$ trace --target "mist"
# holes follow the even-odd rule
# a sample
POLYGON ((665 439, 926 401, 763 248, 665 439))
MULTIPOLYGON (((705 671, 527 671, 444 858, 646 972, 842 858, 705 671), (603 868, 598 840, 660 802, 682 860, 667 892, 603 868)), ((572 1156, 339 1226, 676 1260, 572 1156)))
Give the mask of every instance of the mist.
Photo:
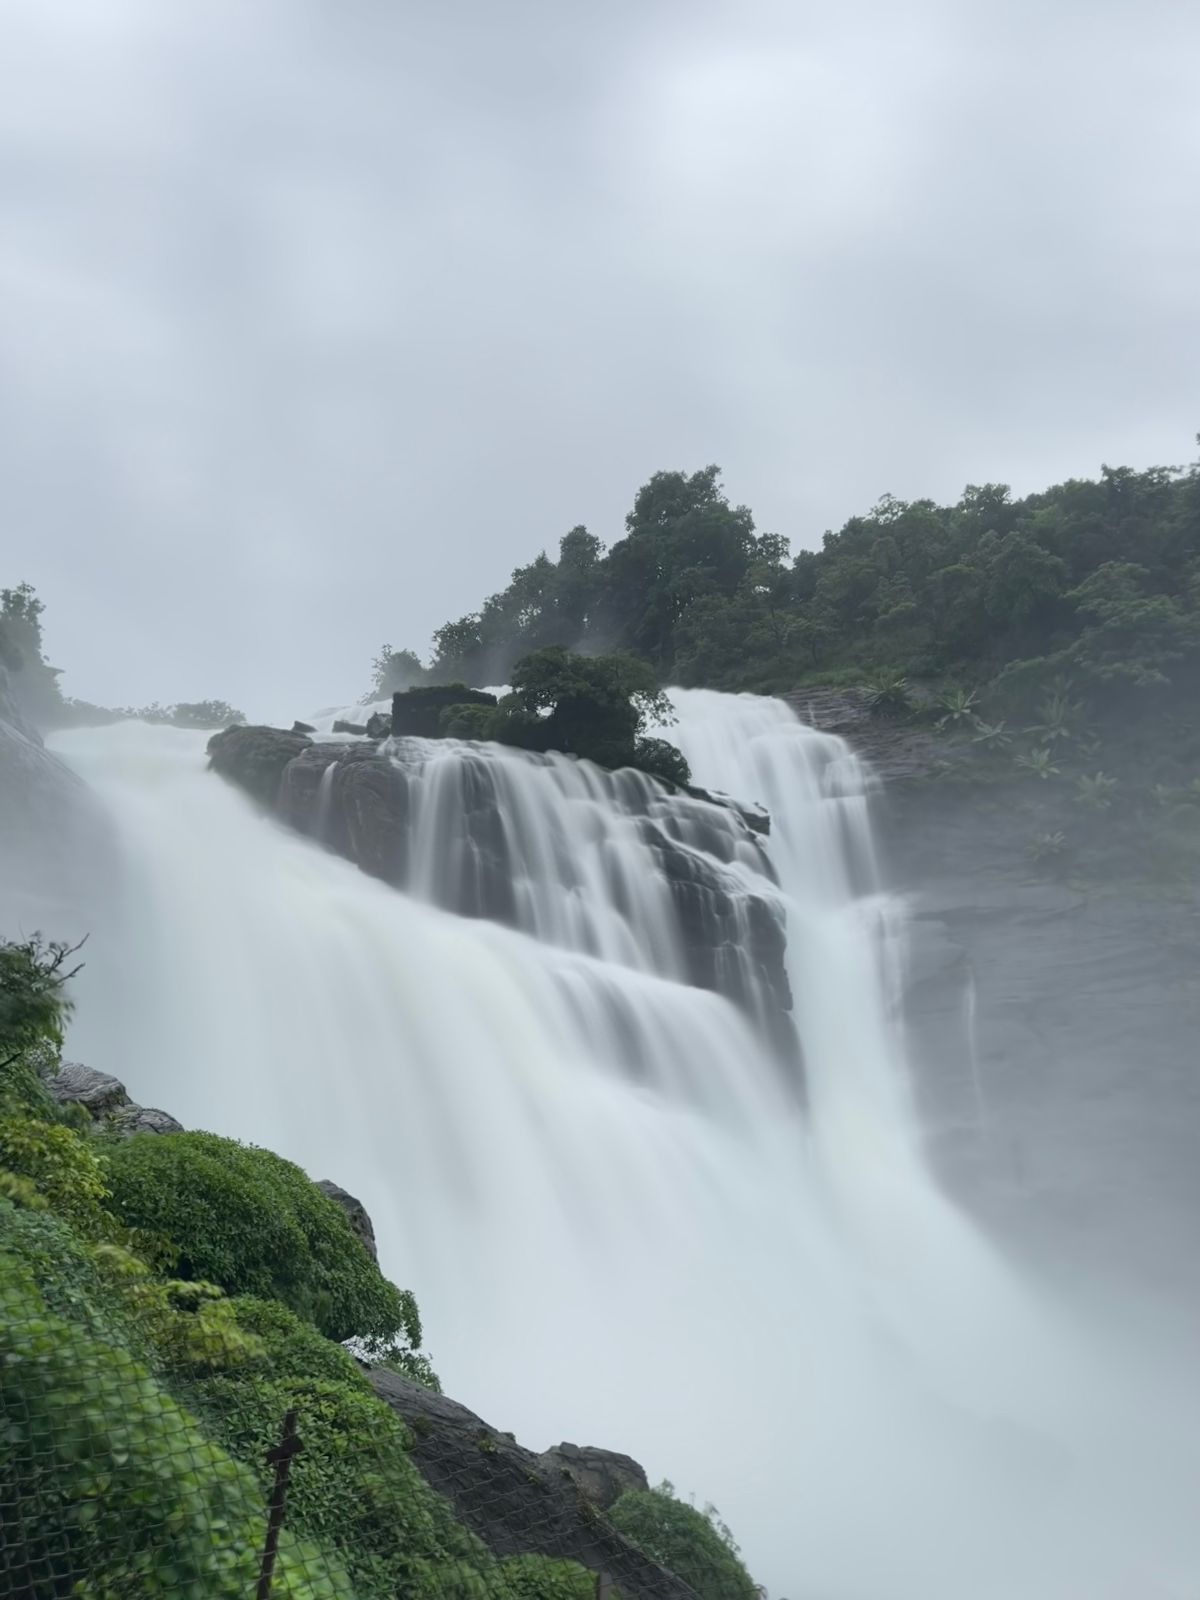
POLYGON ((51 601, 48 649, 69 693, 110 706, 219 696, 259 717, 357 698, 379 642, 417 648, 577 522, 611 543, 639 485, 655 470, 720 462, 734 498, 754 506, 760 525, 805 548, 886 493, 952 499, 966 483, 1009 482, 1018 494, 1116 461, 1142 466, 1187 458, 1193 432, 1200 224, 1184 199, 1195 177, 1197 17, 1190 6, 921 4, 900 14, 884 6, 616 4, 594 18, 527 0, 499 15, 486 6, 258 5, 4 0, 0 8, 0 154, 6 223, 0 318, 0 524, 9 572, 51 601))
MULTIPOLYGON (((933 1600, 1185 1600, 1199 1572, 1200 1403, 1193 1377, 1200 1209, 1200 464, 1193 462, 1200 345, 1200 10, 1179 0, 848 4, 656 0, 603 7, 258 0, 0 0, 0 981, 46 938, 85 942, 82 968, 30 1044, 0 993, 0 1071, 30 1063, 31 1121, 117 1170, 129 1126, 68 1093, 64 1062, 118 1078, 119 1107, 157 1108, 195 1130, 275 1151, 367 1206, 385 1278, 415 1293, 444 1395, 434 1400, 472 1439, 471 1456, 574 1439, 624 1454, 698 1510, 713 1500, 741 1546, 740 1587, 718 1592, 642 1550, 667 1588, 621 1589, 635 1600, 933 1600)), ((479 1526, 453 1502, 489 1596, 514 1600, 504 1558, 558 1556, 612 1577, 590 1547, 479 1526)), ((91 1260, 0 1134, 0 1227, 58 1227, 91 1260)), ((307 1527, 302 1492, 285 1530, 367 1583, 401 1582, 334 1519, 307 1527)), ((201 1388, 147 1355, 148 1386, 203 1413, 201 1388)), ((212 1451, 251 1484, 263 1451, 213 1431, 212 1451)), ((384 1535, 409 1539, 426 1434, 411 1428, 410 1501, 384 1535)), ((392 1404, 377 1380, 391 1356, 353 1368, 356 1404, 392 1404)), ((27 1279, 68 1327, 47 1250, 27 1279)), ((522 1481, 566 1491, 531 1454, 522 1481)), ((88 1552, 68 1581, 109 1584, 88 1552)))

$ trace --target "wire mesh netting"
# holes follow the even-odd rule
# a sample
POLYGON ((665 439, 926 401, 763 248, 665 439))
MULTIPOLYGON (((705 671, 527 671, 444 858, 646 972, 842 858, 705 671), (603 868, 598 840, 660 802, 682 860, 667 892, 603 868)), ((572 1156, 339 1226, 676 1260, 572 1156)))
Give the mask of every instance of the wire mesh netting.
POLYGON ((636 1464, 601 1451, 601 1474, 559 1451, 537 1456, 448 1398, 386 1366, 369 1367, 279 1304, 247 1297, 233 1301, 204 1284, 157 1277, 123 1246, 84 1244, 58 1215, 0 1197, 0 1600, 64 1597, 329 1597, 449 1596, 568 1600, 620 1595, 660 1600, 754 1600, 755 1591, 719 1522, 637 1479, 636 1464))

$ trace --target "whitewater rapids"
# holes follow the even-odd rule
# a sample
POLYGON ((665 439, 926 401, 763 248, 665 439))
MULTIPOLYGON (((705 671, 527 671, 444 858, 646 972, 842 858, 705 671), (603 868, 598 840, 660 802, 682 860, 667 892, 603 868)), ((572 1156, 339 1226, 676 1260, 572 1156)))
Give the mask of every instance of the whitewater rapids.
MULTIPOLYGON (((373 1215, 385 1271, 416 1291, 445 1390, 536 1449, 566 1438, 626 1451, 723 1512, 755 1577, 788 1600, 1105 1600, 1195 1596, 1200 1573, 1200 1423, 1190 1377, 1124 1348, 1023 1282, 940 1193, 927 1171, 909 1089, 898 1003, 904 956, 903 910, 882 890, 871 838, 869 777, 842 742, 806 729, 777 701, 676 692, 679 742, 699 783, 767 806, 807 1083, 806 1109, 744 1010, 679 981, 675 954, 624 941, 613 958, 444 911, 420 888, 400 894, 265 818, 205 768, 204 736, 136 723, 59 735, 54 747, 94 788, 116 828, 120 858, 116 889, 93 929, 69 1051, 185 1121, 272 1147, 357 1192, 373 1215)), ((609 830, 628 879, 657 870, 633 831, 609 830)), ((597 815, 563 798, 560 827, 586 849, 597 815)), ((505 751, 510 761, 528 789, 528 758, 505 751)))

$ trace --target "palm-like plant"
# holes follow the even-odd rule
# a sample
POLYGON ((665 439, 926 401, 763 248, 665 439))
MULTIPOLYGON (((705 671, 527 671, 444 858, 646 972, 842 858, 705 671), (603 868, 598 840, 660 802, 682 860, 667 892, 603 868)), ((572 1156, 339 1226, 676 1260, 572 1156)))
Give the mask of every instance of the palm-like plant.
POLYGON ((1111 805, 1113 796, 1118 786, 1118 780, 1108 776, 1101 771, 1092 776, 1082 775, 1076 779, 1074 798, 1077 804, 1093 810, 1107 810, 1111 805))
POLYGON ((1044 780, 1059 775, 1061 769, 1054 764, 1050 749, 1042 747, 1018 756, 1017 765, 1027 771, 1032 775, 1044 780))
POLYGON ((975 724, 977 720, 975 710, 978 700, 978 690, 955 687, 944 692, 939 698, 938 703, 942 713, 937 723, 938 728, 964 729, 975 724))
POLYGON ((1001 719, 993 724, 975 717, 974 722, 975 732, 970 742, 990 751, 999 751, 1011 746, 1014 737, 1009 731, 1005 720, 1001 719))
POLYGON ((1027 853, 1035 863, 1061 856, 1065 852, 1067 844, 1065 832, 1060 831, 1045 832, 1035 835, 1026 848, 1027 853))
POLYGON ((868 684, 868 708, 873 715, 884 716, 899 715, 911 709, 912 703, 908 679, 904 676, 879 675, 868 684))
POLYGON ((1045 698, 1038 709, 1039 721, 1026 730, 1028 734, 1039 739, 1044 746, 1051 747, 1058 741, 1069 741, 1079 736, 1079 717, 1083 709, 1082 702, 1071 699, 1065 686, 1056 689, 1045 698))

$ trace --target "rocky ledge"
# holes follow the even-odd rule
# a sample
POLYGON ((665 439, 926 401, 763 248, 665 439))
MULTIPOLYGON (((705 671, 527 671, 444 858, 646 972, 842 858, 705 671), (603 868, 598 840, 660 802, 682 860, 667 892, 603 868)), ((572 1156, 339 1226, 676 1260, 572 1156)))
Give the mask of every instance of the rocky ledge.
MULTIPOLYGON (((214 736, 209 745, 211 767, 293 827, 397 888, 409 888, 419 870, 423 891, 449 911, 536 931, 522 922, 522 900, 515 886, 520 864, 513 857, 498 769, 478 748, 460 744, 461 770, 436 796, 440 812, 432 827, 418 823, 424 799, 430 746, 422 740, 331 742, 269 727, 232 727, 214 736)), ((786 939, 779 904, 767 891, 773 873, 763 842, 769 819, 697 788, 679 792, 640 773, 611 774, 607 795, 614 814, 632 818, 670 888, 690 983, 725 994, 754 1012, 764 991, 774 1002, 766 1027, 782 1048, 795 1048, 788 1015, 792 1003, 785 965, 786 939), (755 861, 764 881, 764 894, 752 895, 731 868, 734 858, 755 861)), ((531 768, 544 767, 546 783, 555 781, 546 756, 524 755, 531 768)))
POLYGON ((413 1435, 412 1459, 428 1483, 450 1501, 458 1518, 498 1557, 534 1554, 572 1560, 605 1577, 631 1600, 695 1600, 694 1590, 628 1542, 603 1514, 625 1488, 646 1488, 646 1475, 632 1458, 605 1451, 562 1444, 540 1456, 518 1445, 511 1434, 499 1432, 463 1405, 420 1386, 385 1368, 370 1368, 367 1374, 375 1393, 403 1418, 413 1435))

